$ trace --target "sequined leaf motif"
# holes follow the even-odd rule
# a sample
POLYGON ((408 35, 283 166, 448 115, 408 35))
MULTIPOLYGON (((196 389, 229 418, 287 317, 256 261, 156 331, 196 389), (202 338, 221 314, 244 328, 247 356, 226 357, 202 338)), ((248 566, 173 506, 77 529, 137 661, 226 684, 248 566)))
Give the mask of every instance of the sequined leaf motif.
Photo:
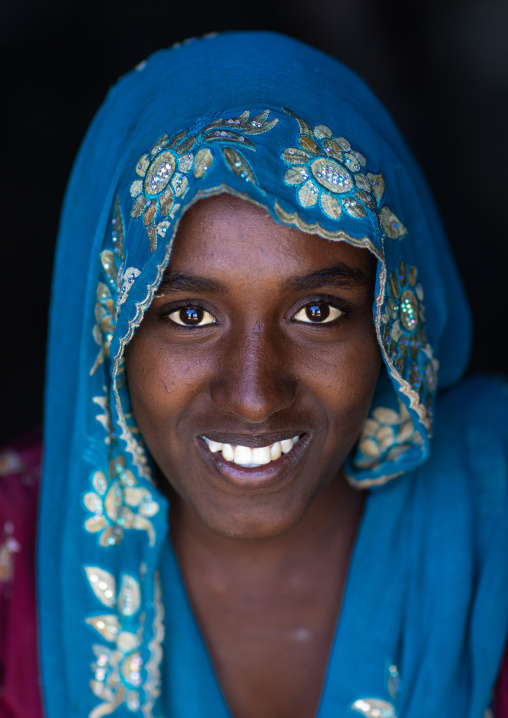
POLYGON ((204 148, 197 153, 194 162, 194 174, 196 178, 201 178, 212 167, 213 161, 213 157, 211 152, 208 148, 204 148))
POLYGON ((108 572, 98 567, 92 566, 86 566, 85 569, 88 581, 94 593, 101 603, 109 608, 113 608, 116 603, 116 582, 114 576, 108 572))
POLYGON ((351 146, 347 139, 343 137, 335 137, 334 140, 339 147, 346 152, 350 151, 351 150, 351 146))
POLYGON ((185 194, 186 190, 188 186, 188 182, 187 178, 179 173, 177 173, 173 178, 171 183, 176 197, 179 197, 185 194))
POLYGON ((172 149, 173 149, 177 146, 176 145, 180 143, 186 135, 188 130, 184 130, 179 132, 170 139, 168 143, 168 147, 172 149))
POLYGON ((319 195, 318 191, 315 185, 311 182, 306 182, 300 189, 298 192, 298 196, 299 200, 303 207, 310 207, 315 205, 318 199, 319 195))
POLYGON ((372 196, 368 193, 362 190, 357 190, 355 195, 364 205, 370 209, 375 210, 375 205, 372 196))
POLYGON ((298 147, 290 147, 283 152, 282 156, 283 160, 289 164, 301 164, 306 162, 314 156, 312 154, 298 147))
POLYGON ((355 711, 369 718, 396 718, 394 706, 388 702, 383 700, 372 698, 366 698, 355 701, 350 708, 355 711))
POLYGON ((362 172, 355 174, 355 181, 358 188, 367 192, 371 192, 371 184, 367 178, 362 172))
POLYGON ((124 616, 134 616, 139 610, 141 602, 141 595, 139 583, 131 576, 125 573, 122 578, 118 599, 118 606, 120 613, 124 616))
POLYGON ((383 198, 385 187, 385 183, 384 178, 382 174, 373 174, 369 172, 367 173, 367 177, 371 184, 373 193, 377 203, 379 204, 383 198))
POLYGON ((131 211, 131 216, 136 219, 140 217, 145 207, 146 203, 146 198, 141 193, 136 199, 134 203, 133 207, 131 211))
POLYGON ((327 155, 328 156, 338 160, 340 162, 342 162, 342 152, 336 143, 326 138, 323 141, 323 146, 327 155))
POLYGON ((136 180, 131 184, 130 191, 131 197, 135 198, 139 196, 143 189, 143 184, 142 180, 136 180))
POLYGON ((103 250, 100 255, 101 259, 101 263, 103 267, 105 273, 108 279, 112 285, 116 285, 117 275, 117 268, 116 264, 115 257, 112 251, 108 250, 103 250))
POLYGON ((159 505, 154 501, 144 501, 140 507, 139 513, 143 516, 148 517, 152 517, 156 515, 159 511, 159 505))
POLYGON ((173 204, 173 193, 172 189, 169 185, 159 199, 160 207, 160 211, 162 216, 166 217, 169 213, 173 204))
POLYGON ((287 170, 284 176, 285 182, 290 185, 297 185, 301 184, 308 179, 308 174, 306 166, 295 166, 297 167, 292 167, 287 170))
POLYGON ((189 172, 192 167, 193 161, 193 154, 186 154, 179 158, 178 163, 180 172, 186 173, 189 172))
POLYGON ((269 108, 261 113, 252 117, 245 117, 240 123, 239 127, 244 134, 254 135, 266 132, 274 127, 278 122, 278 118, 274 118, 273 120, 267 121, 270 112, 269 108))
POLYGON ((149 164, 150 159, 148 154, 143 154, 139 160, 136 166, 136 172, 140 177, 144 177, 149 164))
POLYGON ((168 136, 165 134, 159 138, 153 146, 150 151, 150 155, 153 157, 159 153, 164 147, 166 144, 168 140, 168 136))
MULTIPOLYGON (((373 417, 379 422, 392 425, 396 425, 400 422, 400 417, 398 413, 394 410, 387 407, 376 407, 372 413, 373 417)), ((404 409, 403 405, 401 405, 401 409, 404 409)))
POLYGON ((144 497, 144 490, 140 488, 127 487, 124 489, 125 501, 129 506, 133 507, 137 507, 142 501, 144 497))
POLYGON ((222 126, 227 125, 234 125, 238 127, 245 121, 250 117, 250 112, 247 110, 240 115, 236 117, 229 120, 224 120, 221 118, 219 118, 208 125, 204 128, 204 132, 207 132, 211 129, 222 126))
POLYGON ((357 172, 366 165, 366 160, 364 156, 360 153, 351 151, 351 152, 346 154, 346 157, 349 163, 350 161, 352 168, 354 165, 355 169, 353 171, 357 172))
POLYGON ((87 519, 84 524, 85 529, 90 533, 96 533, 100 531, 107 526, 107 522, 106 518, 102 515, 94 516, 87 519))
POLYGON ((253 171, 250 165, 244 157, 239 152, 232 148, 227 147, 223 149, 223 154, 228 165, 234 174, 248 182, 256 183, 256 179, 253 171))
POLYGON ((164 238, 170 225, 169 221, 166 220, 157 224, 157 234, 162 237, 164 238))
POLYGON ((301 135, 299 142, 302 148, 306 150, 314 155, 319 155, 321 152, 321 150, 314 139, 305 135, 301 135))
POLYGON ((141 657, 139 651, 137 651, 129 656, 123 661, 121 671, 124 678, 127 682, 133 684, 137 687, 141 685, 141 680, 140 669, 142 665, 141 657))
POLYGON ((122 504, 122 491, 119 482, 114 482, 111 486, 106 495, 104 501, 104 505, 108 516, 112 521, 116 521, 122 504))
POLYGON ((331 138, 332 136, 332 132, 330 128, 325 125, 319 125, 314 128, 314 136, 319 139, 327 138, 331 138))
POLYGON ((393 212, 386 206, 382 206, 380 213, 380 220, 383 228, 389 238, 395 240, 399 239, 407 233, 407 229, 393 212))
POLYGON ((116 642, 120 627, 118 617, 114 615, 101 615, 86 618, 86 622, 90 625, 105 639, 110 642, 116 642))
POLYGON ((361 218, 366 216, 366 211, 362 204, 353 198, 348 198, 342 201, 343 207, 350 216, 357 218, 361 218))
POLYGON ((88 492, 84 495, 83 500, 85 505, 88 510, 93 513, 99 513, 102 509, 102 502, 100 497, 94 492, 88 492))
POLYGON ((342 213, 342 209, 340 203, 332 196, 326 193, 322 193, 320 198, 322 210, 331 218, 334 219, 338 219, 342 213))
POLYGON ((194 143, 195 139, 195 137, 194 136, 190 136, 182 142, 175 147, 176 151, 181 155, 188 152, 192 147, 194 143))

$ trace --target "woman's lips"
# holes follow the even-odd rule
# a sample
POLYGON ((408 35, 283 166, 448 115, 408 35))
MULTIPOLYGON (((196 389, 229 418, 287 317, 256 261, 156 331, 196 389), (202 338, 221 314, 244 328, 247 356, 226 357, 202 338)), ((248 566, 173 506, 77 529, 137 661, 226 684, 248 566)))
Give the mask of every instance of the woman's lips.
POLYGON ((223 479, 237 488, 246 488, 250 489, 271 487, 284 479, 298 462, 306 450, 310 438, 308 434, 298 434, 290 438, 282 438, 253 447, 246 446, 246 442, 259 444, 262 440, 259 436, 254 441, 244 438, 245 443, 230 443, 226 441, 219 441, 202 435, 197 442, 201 454, 206 463, 223 479))

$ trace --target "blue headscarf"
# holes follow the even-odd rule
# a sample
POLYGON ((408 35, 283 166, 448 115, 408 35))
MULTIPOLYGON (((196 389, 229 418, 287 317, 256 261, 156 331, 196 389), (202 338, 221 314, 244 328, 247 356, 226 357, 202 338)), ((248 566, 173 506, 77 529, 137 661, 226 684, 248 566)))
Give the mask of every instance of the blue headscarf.
POLYGON ((414 717, 456 715, 479 718, 487 704, 508 623, 507 531, 501 517, 506 505, 506 458, 501 445, 506 436, 508 398, 498 386, 481 379, 447 392, 463 374, 471 342, 468 306, 432 200, 415 162, 386 112, 361 81, 338 62, 289 38, 265 32, 205 37, 155 54, 116 84, 94 120, 75 163, 63 211, 53 285, 47 382, 44 475, 40 520, 39 583, 43 687, 48 718, 228 716, 228 712, 184 590, 168 540, 167 503, 152 481, 153 466, 136 429, 125 379, 124 352, 153 297, 170 258, 172 241, 183 213, 199 199, 226 192, 266 208, 275 221, 328 239, 370 249, 378 263, 373 316, 385 366, 368 417, 346 467, 347 478, 361 489, 372 487, 361 522, 322 697, 319 718, 353 715, 414 717))

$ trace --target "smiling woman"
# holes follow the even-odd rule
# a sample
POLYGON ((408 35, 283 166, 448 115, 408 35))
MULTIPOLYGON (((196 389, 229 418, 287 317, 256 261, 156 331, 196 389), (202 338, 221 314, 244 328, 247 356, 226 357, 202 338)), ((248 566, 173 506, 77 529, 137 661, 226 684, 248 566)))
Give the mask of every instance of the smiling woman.
MULTIPOLYGON (((221 535, 249 538, 276 536, 295 527, 319 493, 338 475, 360 432, 368 412, 381 367, 372 314, 375 271, 369 251, 338 242, 334 243, 276 223, 265 212, 242 200, 225 195, 200 201, 184 217, 177 234, 168 273, 125 354, 130 396, 137 423, 150 454, 175 491, 172 508, 183 498, 205 525, 221 535)), ((342 478, 345 494, 356 496, 342 478)))
POLYGON ((335 61, 288 38, 263 32, 209 37, 156 54, 113 88, 87 135, 72 176, 63 213, 52 304, 39 553, 39 592, 44 700, 48 718, 140 717, 291 718, 456 716, 482 718, 488 707, 508 628, 508 553, 506 452, 508 399, 504 385, 487 379, 460 381, 468 359, 470 331, 466 300, 426 185, 386 112, 359 79, 335 61))

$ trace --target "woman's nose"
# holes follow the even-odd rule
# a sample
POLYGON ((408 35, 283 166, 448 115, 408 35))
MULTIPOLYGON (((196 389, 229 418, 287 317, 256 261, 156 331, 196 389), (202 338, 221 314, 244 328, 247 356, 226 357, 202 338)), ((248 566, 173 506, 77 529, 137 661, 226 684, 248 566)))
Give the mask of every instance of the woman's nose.
POLYGON ((211 395, 213 403, 220 409, 234 414, 248 423, 263 423, 276 413, 287 408, 293 403, 296 390, 296 379, 291 376, 287 352, 283 337, 274 336, 277 332, 270 332, 259 322, 249 331, 233 334, 223 348, 220 362, 211 387, 211 395))

